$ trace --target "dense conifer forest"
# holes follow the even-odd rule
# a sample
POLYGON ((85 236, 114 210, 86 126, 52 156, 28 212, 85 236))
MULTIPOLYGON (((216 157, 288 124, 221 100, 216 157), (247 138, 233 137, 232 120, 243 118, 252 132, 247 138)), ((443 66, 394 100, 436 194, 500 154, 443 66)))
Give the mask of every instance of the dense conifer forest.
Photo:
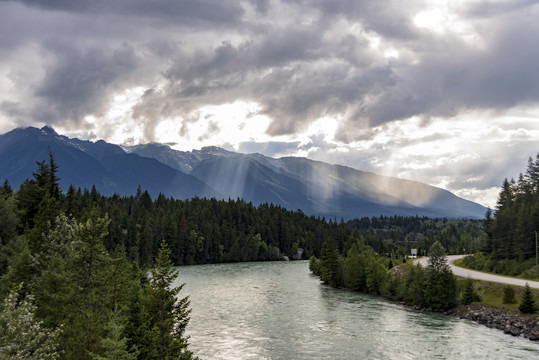
POLYGON ((525 174, 520 174, 517 181, 505 179, 498 196, 495 212, 488 212, 484 221, 484 230, 487 236, 481 244, 480 252, 473 256, 465 259, 465 265, 477 269, 511 275, 521 275, 528 278, 539 278, 539 269, 536 268, 537 240, 539 229, 539 153, 534 160, 530 156, 525 174))

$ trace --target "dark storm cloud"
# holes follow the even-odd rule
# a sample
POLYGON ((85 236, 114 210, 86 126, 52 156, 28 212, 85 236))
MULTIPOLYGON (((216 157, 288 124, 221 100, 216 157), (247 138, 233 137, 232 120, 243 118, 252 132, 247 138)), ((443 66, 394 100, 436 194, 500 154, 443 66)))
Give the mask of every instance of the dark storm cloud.
MULTIPOLYGON (((108 14, 114 14, 124 17, 157 18, 161 21, 171 21, 176 23, 191 24, 202 23, 216 25, 223 23, 236 23, 243 11, 238 1, 224 0, 154 0, 150 1, 144 0, 95 0, 91 1, 83 0, 22 0, 21 2, 30 6, 45 10, 71 12, 91 15, 108 14)), ((260 2, 259 8, 264 10, 264 3, 260 2)))
POLYGON ((2 113, 7 116, 15 114, 27 123, 33 118, 42 122, 82 124, 87 115, 102 116, 110 106, 113 96, 137 85, 147 90, 133 110, 133 117, 143 125, 146 140, 153 140, 154 129, 162 119, 180 116, 191 122, 197 121, 196 110, 205 105, 217 105, 243 100, 259 103, 261 113, 273 119, 267 131, 271 135, 295 134, 320 117, 333 116, 342 119, 337 139, 347 142, 363 139, 371 127, 414 116, 427 120, 432 117, 452 117, 464 111, 477 109, 504 110, 520 105, 536 104, 539 97, 539 72, 535 71, 539 52, 539 10, 535 2, 481 2, 452 8, 470 27, 479 40, 471 41, 454 32, 437 33, 415 27, 413 17, 426 6, 423 1, 391 1, 323 0, 263 1, 202 0, 28 1, 0 3, 0 17, 8 22, 1 27, 0 45, 5 54, 0 59, 0 69, 8 69, 14 89, 25 89, 24 93, 0 100, 2 113), (44 58, 38 70, 27 74, 18 67, 17 58, 27 54, 44 58), (384 48, 399 51, 399 58, 386 58, 384 48), (22 110, 30 105, 32 111, 22 110))
POLYGON ((107 110, 115 90, 120 90, 117 85, 128 86, 133 71, 138 65, 138 59, 133 49, 129 47, 114 50, 109 55, 100 49, 85 49, 81 51, 69 49, 60 52, 61 57, 56 59, 55 64, 46 70, 44 79, 35 90, 36 97, 42 99, 44 103, 49 104, 48 115, 36 109, 36 117, 48 116, 40 120, 52 124, 59 121, 82 119, 86 114, 93 114, 101 117, 107 110))

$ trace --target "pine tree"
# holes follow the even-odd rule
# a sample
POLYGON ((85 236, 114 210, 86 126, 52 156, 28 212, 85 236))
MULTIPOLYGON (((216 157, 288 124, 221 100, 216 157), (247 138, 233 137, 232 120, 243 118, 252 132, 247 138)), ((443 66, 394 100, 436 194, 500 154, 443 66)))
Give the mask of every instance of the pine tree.
POLYGON ((333 237, 328 237, 324 242, 321 252, 321 259, 320 266, 321 280, 331 286, 335 287, 343 285, 343 278, 340 274, 339 252, 333 237))
POLYGON ((3 185, 0 189, 0 193, 6 197, 10 196, 13 194, 13 190, 9 183, 9 182, 6 178, 3 185))
POLYGON ((46 190, 50 196, 56 199, 60 199, 61 191, 59 185, 59 180, 61 180, 57 175, 59 167, 49 146, 48 151, 49 161, 47 166, 48 168, 48 176, 47 183, 48 187, 46 190))
POLYGON ((457 305, 457 294, 456 279, 447 264, 447 260, 445 254, 445 249, 437 240, 431 247, 429 251, 429 266, 427 269, 427 285, 425 293, 425 298, 428 305, 429 306, 435 309, 441 309, 445 310, 453 308, 457 305))
POLYGON ((480 298, 476 291, 473 281, 469 278, 465 280, 465 286, 462 297, 462 304, 467 305, 472 304, 470 303, 474 302, 480 301, 480 298))
POLYGON ((537 306, 534 299, 533 294, 527 282, 526 284, 523 293, 520 305, 519 306, 519 311, 526 314, 532 314, 537 312, 537 306))
POLYGON ((72 283, 76 284, 77 290, 73 295, 67 314, 68 318, 65 329, 66 353, 67 358, 89 359, 89 353, 99 353, 99 340, 105 332, 104 328, 112 309, 108 306, 110 302, 110 292, 108 284, 111 262, 110 256, 104 246, 103 240, 106 235, 109 222, 108 217, 100 218, 94 209, 87 220, 81 223, 76 232, 76 239, 74 243, 74 254, 68 265, 69 276, 72 283))
POLYGON ((140 352, 136 347, 129 349, 128 344, 129 339, 123 335, 125 328, 125 321, 122 321, 120 311, 116 309, 113 313, 105 328, 107 335, 99 341, 102 349, 102 355, 92 354, 92 360, 136 360, 140 352))
POLYGON ((447 259, 445 250, 440 242, 436 241, 429 249, 429 269, 433 270, 433 271, 438 273, 449 270, 449 267, 447 263, 447 259))
POLYGON ((24 297, 30 293, 30 285, 36 277, 36 271, 33 258, 27 241, 25 237, 21 236, 15 241, 12 255, 9 260, 9 265, 6 274, 0 278, 0 299, 7 295, 9 291, 19 284, 22 284, 18 292, 21 297, 24 297))
POLYGON ((153 337, 153 347, 157 355, 155 359, 192 359, 192 353, 187 350, 188 343, 184 333, 189 320, 189 315, 190 311, 189 306, 189 297, 177 298, 184 285, 173 287, 172 285, 178 275, 178 271, 172 268, 172 263, 170 259, 170 250, 163 240, 155 262, 155 266, 150 270, 151 276, 148 284, 146 288, 146 299, 145 303, 147 312, 150 316, 150 320, 153 337))

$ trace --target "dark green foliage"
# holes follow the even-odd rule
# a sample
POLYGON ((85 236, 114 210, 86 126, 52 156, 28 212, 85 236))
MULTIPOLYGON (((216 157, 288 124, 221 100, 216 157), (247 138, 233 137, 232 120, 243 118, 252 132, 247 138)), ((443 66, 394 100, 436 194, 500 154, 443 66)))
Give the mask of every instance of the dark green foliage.
POLYGON ((125 322, 117 308, 112 314, 105 328, 107 336, 100 340, 100 345, 102 349, 102 355, 92 354, 92 360, 136 360, 140 352, 136 347, 129 348, 128 341, 129 339, 124 336, 125 328, 125 322))
POLYGON ((388 275, 382 285, 380 290, 380 294, 386 298, 396 301, 401 299, 401 288, 403 281, 402 277, 399 275, 388 275))
MULTIPOLYGON (((68 196, 64 198, 57 184, 57 165, 49 152, 49 163, 38 162, 38 171, 13 196, 6 183, 0 192, 0 223, 0 238, 4 257, 0 258, 0 298, 6 298, 2 315, 9 315, 9 320, 0 319, 0 358, 25 358, 24 351, 33 351, 33 358, 48 359, 143 359, 192 358, 183 335, 188 321, 189 303, 186 298, 174 302, 180 288, 167 287, 177 274, 172 270, 164 283, 158 281, 170 268, 170 259, 160 253, 151 279, 126 257, 126 245, 136 248, 136 242, 129 238, 129 231, 116 232, 114 237, 109 237, 109 229, 116 230, 107 214, 107 210, 119 216, 119 197, 104 199, 96 191, 83 193, 70 188, 68 196), (16 306, 13 294, 7 292, 16 286, 20 304, 16 306), (77 219, 64 215, 65 208, 77 214, 77 219), (137 351, 137 344, 144 347, 144 352, 137 351), (164 293, 170 300, 157 296, 164 293), (9 331, 4 331, 3 325, 9 325, 9 331), (15 227, 20 220, 23 227, 15 227)), ((150 214, 151 199, 141 193, 141 205, 138 209, 123 209, 130 213, 134 210, 146 216, 150 214)), ((161 225, 148 219, 152 231, 147 256, 152 256, 155 227, 161 225)), ((133 223, 118 216, 115 220, 120 228, 132 229, 133 223)))
POLYGON ((7 271, 8 259, 11 253, 11 248, 15 239, 17 234, 18 218, 15 212, 15 208, 14 197, 10 194, 0 192, 0 277, 7 271))
POLYGON ((38 213, 40 204, 47 196, 58 201, 62 197, 58 183, 59 178, 57 176, 58 166, 53 155, 49 148, 49 161, 47 164, 45 161, 37 162, 38 170, 33 173, 34 178, 30 180, 26 180, 21 186, 17 194, 17 204, 18 208, 21 213, 21 225, 24 227, 33 228, 36 214, 38 213))
MULTIPOLYGON (((394 265, 396 259, 403 258, 410 255, 410 249, 418 249, 418 256, 427 256, 427 251, 435 241, 439 241, 450 254, 461 254, 469 251, 470 246, 476 252, 487 237, 483 229, 483 222, 478 220, 434 219, 422 217, 382 216, 379 217, 357 219, 347 222, 346 227, 359 231, 365 242, 379 252, 392 256, 394 265)), ((344 251, 350 248, 345 246, 344 251)))
MULTIPOLYGON (((351 245, 344 260, 344 286, 353 290, 383 295, 394 300, 403 300, 409 304, 440 310, 447 310, 457 306, 457 286, 456 279, 446 262, 445 250, 441 244, 436 242, 432 245, 429 253, 431 262, 428 268, 414 267, 403 276, 399 274, 392 274, 387 271, 385 258, 379 255, 371 248, 362 242, 359 241, 351 245)), ((342 263, 340 259, 334 242, 329 238, 324 244, 322 250, 322 258, 319 263, 321 280, 333 286, 340 287, 342 263)), ((313 272, 317 270, 317 258, 310 258, 310 267, 313 272)))
POLYGON ((189 301, 188 297, 178 298, 178 296, 184 285, 184 284, 174 287, 172 284, 178 276, 178 271, 172 268, 172 263, 170 259, 170 251, 165 242, 162 242, 156 260, 155 267, 150 270, 151 276, 148 284, 146 288, 145 303, 150 319, 151 339, 153 340, 151 344, 152 356, 147 359, 187 359, 192 358, 192 354, 187 349, 187 340, 184 333, 189 320, 189 301))
POLYGON ((355 243, 348 252, 345 260, 345 264, 346 286, 351 289, 357 291, 367 291, 366 280, 367 276, 366 271, 366 263, 365 258, 362 254, 362 249, 355 243))
POLYGON ((425 293, 426 304, 433 309, 446 310, 454 308, 457 304, 457 294, 456 279, 450 271, 446 271, 439 273, 429 273, 428 275, 426 292, 425 293))
POLYGON ((481 299, 475 288, 474 281, 469 278, 465 280, 465 284, 461 300, 462 304, 467 305, 471 304, 473 302, 477 302, 481 301, 481 299))
POLYGON ((9 183, 7 179, 4 182, 3 186, 0 189, 0 195, 5 198, 10 196, 13 194, 13 190, 9 183))
POLYGON ((526 314, 531 314, 536 313, 538 309, 532 292, 527 282, 523 291, 521 302, 519 306, 519 311, 526 314))
POLYGON ((425 294, 427 285, 427 277, 426 272, 423 268, 419 266, 413 267, 405 276, 401 288, 400 297, 408 304, 423 307, 427 305, 425 298, 425 294))
POLYGON ((365 267, 366 275, 366 284, 368 292, 374 294, 379 294, 382 286, 386 278, 387 272, 387 268, 385 267, 383 258, 376 256, 372 253, 367 252, 365 261, 366 265, 365 267))
POLYGON ((483 229, 487 236, 482 240, 480 249, 485 254, 476 254, 472 257, 465 258, 465 265, 474 269, 514 276, 521 276, 532 279, 538 276, 534 268, 535 264, 535 237, 539 227, 539 152, 534 160, 530 157, 528 161, 528 167, 524 175, 520 174, 517 181, 504 179, 497 201, 495 214, 489 209, 486 214, 483 223, 483 229))
POLYGON ((535 159, 529 158, 525 175, 520 174, 517 181, 505 179, 499 194, 496 206, 496 211, 493 218, 488 212, 484 224, 488 236, 488 240, 484 247, 485 251, 491 254, 494 262, 506 259, 514 259, 519 262, 531 257, 535 257, 535 233, 539 228, 539 152, 535 159))
POLYGON ((24 297, 30 293, 30 284, 32 283, 36 273, 36 269, 33 261, 31 252, 25 237, 19 237, 13 247, 13 254, 9 259, 9 265, 6 273, 0 280, 0 297, 6 297, 10 290, 21 284, 21 287, 18 292, 21 297, 24 297))
POLYGON ((77 288, 72 294, 69 304, 69 312, 66 316, 65 337, 66 354, 67 358, 88 359, 91 353, 98 354, 100 347, 100 338, 105 335, 105 326, 112 310, 109 306, 109 285, 108 270, 111 265, 111 259, 103 244, 103 239, 107 232, 108 219, 98 217, 94 211, 90 217, 77 228, 73 245, 74 249, 73 256, 68 262, 69 279, 71 283, 76 284, 77 288))
POLYGON ((429 265, 427 269, 427 273, 425 299, 428 306, 434 309, 447 310, 457 306, 457 290, 456 279, 449 267, 445 255, 445 249, 437 242, 431 246, 429 253, 429 265))
POLYGON ((504 289, 503 303, 506 304, 512 304, 516 303, 515 291, 514 291, 513 287, 509 286, 505 286, 504 289))
POLYGON ((342 265, 341 265, 339 252, 334 240, 332 237, 328 237, 324 242, 321 252, 320 265, 320 274, 321 280, 331 286, 335 287, 339 287, 344 285, 344 279, 342 265))
POLYGON ((320 260, 315 257, 317 256, 312 255, 311 256, 309 259, 309 270, 315 275, 320 276, 320 260))

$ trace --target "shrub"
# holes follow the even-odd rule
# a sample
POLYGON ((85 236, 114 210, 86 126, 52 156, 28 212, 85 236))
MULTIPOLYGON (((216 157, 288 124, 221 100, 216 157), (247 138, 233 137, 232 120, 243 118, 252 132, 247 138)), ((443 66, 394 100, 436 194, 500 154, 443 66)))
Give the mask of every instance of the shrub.
POLYGON ((503 303, 506 304, 512 304, 516 303, 515 292, 513 288, 509 286, 505 286, 504 289, 503 303))

